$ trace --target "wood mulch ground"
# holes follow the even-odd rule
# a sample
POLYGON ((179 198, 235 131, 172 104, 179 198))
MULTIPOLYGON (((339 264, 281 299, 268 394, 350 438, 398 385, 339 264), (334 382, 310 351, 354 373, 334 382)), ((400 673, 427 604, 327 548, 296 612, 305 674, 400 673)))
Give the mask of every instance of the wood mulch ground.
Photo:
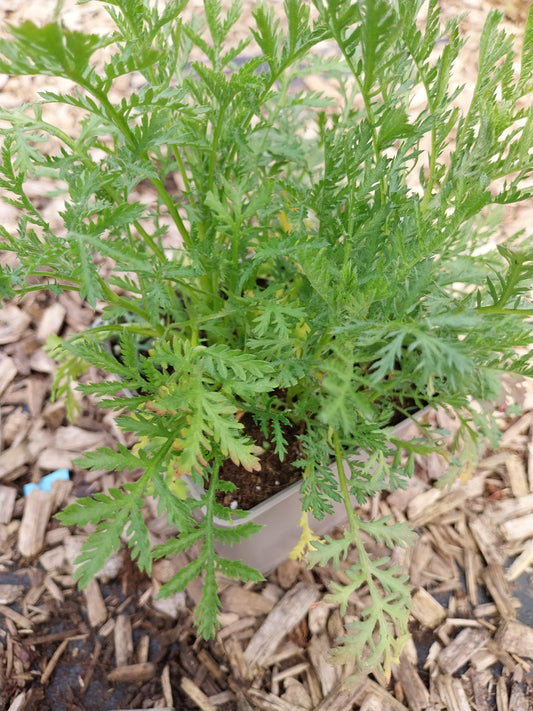
MULTIPOLYGON (((412 635, 389 682, 372 675, 345 692, 341 680, 353 670, 329 665, 327 651, 341 631, 340 613, 324 599, 330 582, 343 581, 343 569, 306 569, 303 563, 286 560, 259 585, 239 585, 223 579, 221 630, 209 643, 196 637, 192 621, 200 583, 192 583, 185 593, 157 601, 156 592, 182 563, 179 559, 156 562, 151 578, 140 574, 122 549, 85 592, 78 591, 72 579, 72 564, 84 539, 83 532, 61 527, 53 516, 67 501, 121 484, 121 475, 78 470, 71 462, 88 449, 125 440, 111 417, 86 398, 81 399, 81 415, 75 424, 66 421, 64 402, 49 400, 55 365, 42 349, 48 335, 76 332, 91 323, 95 315, 71 293, 54 299, 35 293, 18 302, 3 304, 0 316, 0 708, 9 711, 103 711, 133 709, 194 709, 204 711, 425 711, 525 711, 533 706, 533 386, 508 384, 498 412, 502 436, 499 450, 484 450, 474 471, 468 471, 450 488, 433 488, 445 465, 437 456, 420 460, 409 490, 385 495, 366 506, 366 515, 389 514, 414 526, 420 535, 411 550, 395 552, 395 561, 408 569, 413 586, 412 635), (60 468, 68 468, 71 480, 56 482, 50 494, 38 489, 25 498, 22 486, 60 468)), ((48 2, 2 0, 0 18, 16 22, 51 12, 48 2)), ((13 106, 52 80, 7 80, 0 94, 0 106, 13 106)), ((465 31, 474 38, 489 3, 447 2, 445 12, 470 9, 470 22, 465 31)), ((64 2, 73 22, 89 17, 92 32, 104 21, 100 6, 92 2, 74 9, 74 2, 64 2)), ((52 220, 58 208, 57 198, 45 198, 42 184, 27 186, 52 220)), ((519 28, 526 2, 508 2, 508 22, 519 28)), ((532 222, 530 205, 507 220, 506 230, 532 222)), ((353 596, 347 618, 355 618, 367 602, 364 589, 353 596)), ((164 525, 154 516, 149 524, 155 541, 167 534, 164 525)), ((439 424, 453 432, 454 419, 438 412, 439 424)), ((0 204, 3 224, 13 223, 15 215, 0 204)), ((65 113, 60 120, 68 124, 76 118, 65 113)))

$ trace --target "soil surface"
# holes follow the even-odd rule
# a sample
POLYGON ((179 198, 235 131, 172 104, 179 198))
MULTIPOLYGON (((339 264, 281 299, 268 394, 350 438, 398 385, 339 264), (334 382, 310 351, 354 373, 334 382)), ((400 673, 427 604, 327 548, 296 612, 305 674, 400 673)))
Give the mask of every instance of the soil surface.
POLYGON ((260 426, 254 422, 252 416, 246 413, 241 420, 246 434, 253 441, 263 450, 258 456, 260 463, 260 470, 251 472, 229 460, 224 460, 219 475, 222 480, 233 483, 236 487, 235 491, 226 493, 219 492, 218 501, 224 505, 243 510, 248 510, 299 480, 301 476, 301 470, 292 464, 302 457, 298 438, 299 432, 297 426, 281 426, 286 442, 286 453, 281 457, 276 451, 275 444, 272 440, 272 433, 265 435, 260 426))
MULTIPOLYGON (((344 569, 307 569, 304 563, 287 560, 258 585, 243 585, 221 578, 222 600, 221 627, 213 641, 198 640, 192 622, 202 583, 192 582, 184 592, 159 601, 157 590, 188 560, 187 556, 157 562, 150 576, 140 574, 124 547, 113 555, 102 574, 82 593, 73 582, 73 564, 86 533, 61 527, 52 515, 69 501, 123 484, 126 474, 80 470, 72 462, 87 450, 116 443, 133 444, 92 400, 82 397, 80 418, 74 425, 67 420, 64 401, 51 402, 51 382, 56 366, 41 347, 50 332, 66 336, 89 326, 96 314, 70 293, 54 299, 35 293, 20 301, 2 305, 0 321, 0 709, 8 711, 120 711, 128 709, 185 709, 207 711, 423 711, 525 711, 533 708, 533 397, 531 387, 509 386, 501 405, 502 446, 496 451, 484 450, 478 464, 449 489, 432 488, 446 467, 438 457, 417 460, 416 475, 406 492, 385 493, 362 509, 361 516, 391 515, 395 520, 407 520, 420 534, 413 549, 396 551, 393 559, 410 573, 415 603, 410 624, 412 637, 388 681, 371 675, 346 693, 340 683, 354 669, 330 666, 327 650, 342 631, 339 612, 325 597, 331 583, 345 582, 344 569), (70 481, 56 484, 52 498, 24 496, 23 485, 62 467, 70 471, 70 481), (261 632, 277 642, 268 654, 253 653, 261 632)), ((481 24, 492 6, 504 9, 506 26, 520 35, 528 2, 517 0, 502 3, 471 0, 451 0, 442 5, 446 15, 468 11, 463 28, 469 44, 457 72, 458 82, 471 86, 481 24)), ((101 3, 64 1, 65 22, 72 28, 106 32, 110 26, 101 3)), ((52 78, 0 78, 0 108, 7 108, 35 98, 37 90, 53 88, 52 78)), ((38 0, 1 0, 0 35, 5 22, 48 21, 55 3, 38 0)), ((27 184, 29 198, 39 199, 49 220, 57 222, 62 200, 44 196, 49 187, 37 181, 27 184)), ((524 205, 507 211, 501 233, 511 234, 533 223, 533 206, 524 205)), ((55 105, 45 117, 68 132, 76 127, 77 113, 55 105)), ((153 509, 146 511, 155 543, 172 534, 153 509)), ((366 605, 367 590, 351 597, 347 618, 355 619, 366 605)), ((15 230, 15 210, 2 203, 0 213, 5 228, 15 230)), ((245 1, 241 20, 244 28, 254 3, 245 1)), ((440 412, 438 424, 453 431, 454 422, 440 412)), ((114 100, 129 87, 116 83, 114 100)), ((375 544, 376 558, 384 552, 375 544)))

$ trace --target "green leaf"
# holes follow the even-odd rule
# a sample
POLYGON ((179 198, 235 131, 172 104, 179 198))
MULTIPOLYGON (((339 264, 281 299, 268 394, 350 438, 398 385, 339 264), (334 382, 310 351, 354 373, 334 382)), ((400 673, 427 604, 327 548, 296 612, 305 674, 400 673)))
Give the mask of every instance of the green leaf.
POLYGON ((76 467, 77 466, 95 471, 102 469, 108 471, 127 469, 134 470, 146 462, 142 457, 142 453, 135 453, 130 451, 123 445, 118 442, 116 451, 106 447, 100 447, 96 451, 88 452, 83 456, 75 460, 76 467))
POLYGON ((9 29, 12 39, 0 39, 0 71, 16 75, 31 75, 40 74, 69 77, 81 83, 88 78, 93 71, 89 64, 89 59, 96 50, 107 46, 114 41, 114 37, 107 35, 91 35, 76 31, 69 31, 57 22, 52 23, 39 27, 29 20, 16 27, 10 25, 9 29))

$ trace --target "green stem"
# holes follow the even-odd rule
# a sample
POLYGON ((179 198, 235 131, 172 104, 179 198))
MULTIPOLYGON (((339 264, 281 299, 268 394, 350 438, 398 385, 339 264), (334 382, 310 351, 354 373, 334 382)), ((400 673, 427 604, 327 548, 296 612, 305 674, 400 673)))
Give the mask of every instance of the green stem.
POLYGON ((436 138, 436 130, 434 127, 431 131, 431 152, 429 164, 429 173, 423 199, 421 206, 421 212, 423 216, 427 211, 432 194, 433 184, 434 186, 437 163, 436 138))
POLYGON ((354 537, 359 538, 358 532, 359 528, 357 523, 357 519, 352 505, 349 493, 347 480, 344 468, 343 456, 338 433, 334 430, 333 439, 334 449, 339 481, 343 502, 347 513, 351 531, 354 537))
POLYGON ((191 189, 190 182, 187 175, 185 166, 182 158, 176 146, 172 146, 172 151, 175 159, 178 165, 179 170, 183 180, 184 186, 186 191, 190 192, 191 189))
POLYGON ((207 190, 211 190, 214 183, 214 177, 216 165, 217 149, 225 117, 226 105, 220 105, 218 109, 218 119, 214 128, 211 149, 209 160, 207 190))
POLYGON ((144 229, 140 223, 136 220, 133 224, 145 242, 148 246, 154 253, 158 257, 161 262, 165 262, 166 258, 164 252, 164 250, 155 243, 151 235, 144 229))
POLYGON ((512 315, 529 316, 533 316, 533 309, 515 309, 503 307, 497 306, 493 306, 479 307, 475 311, 491 315, 512 315))
POLYGON ((116 334, 118 329, 125 332, 147 337, 148 338, 157 338, 160 334, 154 329, 150 329, 130 323, 120 324, 121 325, 113 324, 105 324, 90 328, 83 331, 84 337, 88 334, 96 335, 109 333, 112 334, 116 334))
MULTIPOLYGON (((105 94, 99 89, 89 84, 83 84, 84 88, 100 101, 106 112, 109 119, 122 133, 130 147, 134 149, 138 147, 135 137, 127 122, 116 110, 105 94)), ((164 184, 160 178, 150 178, 150 181, 157 191, 159 196, 168 209, 169 213, 177 227, 185 245, 191 247, 191 239, 188 231, 184 224, 174 203, 164 186, 164 184)), ((146 151, 142 151, 140 156, 148 161, 148 155, 146 151)))
MULTIPOLYGON (((27 293, 41 290, 45 290, 49 291, 51 285, 48 283, 44 284, 36 285, 28 285, 21 289, 13 289, 12 293, 17 294, 23 295, 27 293)), ((65 290, 79 292, 80 287, 73 285, 64 285, 59 285, 62 290, 65 290)), ((46 276, 50 276, 50 278, 58 278, 52 275, 44 275, 46 276)))

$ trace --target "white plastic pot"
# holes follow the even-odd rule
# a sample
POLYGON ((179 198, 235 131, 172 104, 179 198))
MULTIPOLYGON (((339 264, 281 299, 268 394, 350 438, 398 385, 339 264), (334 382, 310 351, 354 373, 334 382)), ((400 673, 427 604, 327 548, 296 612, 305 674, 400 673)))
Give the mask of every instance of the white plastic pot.
MULTIPOLYGON (((219 554, 232 560, 239 560, 257 569, 265 575, 287 558, 300 539, 301 533, 299 522, 302 514, 300 488, 302 482, 300 480, 251 509, 243 519, 235 517, 234 523, 223 519, 215 518, 214 523, 218 528, 229 528, 236 523, 252 522, 261 525, 262 529, 251 537, 231 546, 217 542, 215 548, 219 554)), ((318 522, 309 512, 309 525, 314 534, 323 535, 347 521, 347 514, 343 503, 333 502, 333 513, 318 522)), ((420 435, 420 430, 416 423, 411 420, 404 420, 394 427, 391 433, 394 438, 406 441, 420 435)), ((425 408, 414 416, 416 420, 422 421, 429 408, 425 408)), ((363 452, 352 458, 362 460, 368 458, 367 453, 363 452)), ((331 470, 337 475, 337 466, 332 463, 331 470)), ((195 495, 196 486, 191 483, 191 494, 195 495)), ((354 508, 358 504, 353 500, 354 508)))

